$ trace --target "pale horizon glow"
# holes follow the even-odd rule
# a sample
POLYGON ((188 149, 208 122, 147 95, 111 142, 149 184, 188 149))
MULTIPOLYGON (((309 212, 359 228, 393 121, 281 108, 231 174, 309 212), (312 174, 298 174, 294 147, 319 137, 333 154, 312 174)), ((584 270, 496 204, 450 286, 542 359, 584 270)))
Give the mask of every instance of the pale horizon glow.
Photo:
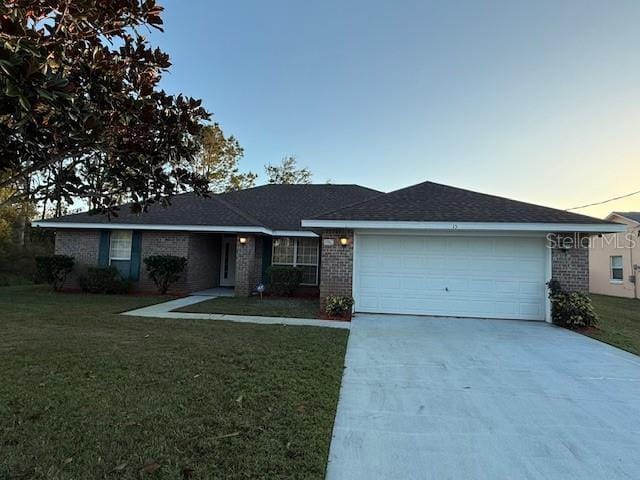
MULTIPOLYGON (((389 191, 427 180, 562 209, 604 200, 640 189, 640 1, 445 2, 433 1, 332 0, 317 2, 247 0, 240 2, 163 0, 165 33, 152 34, 152 41, 170 54, 173 65, 162 86, 169 91, 201 98, 227 134, 233 134, 246 150, 240 169, 256 171, 264 182, 263 165, 293 153, 314 172, 314 182, 354 183, 389 191)), ((602 218, 612 211, 640 211, 640 194, 619 201, 575 211, 602 218)))

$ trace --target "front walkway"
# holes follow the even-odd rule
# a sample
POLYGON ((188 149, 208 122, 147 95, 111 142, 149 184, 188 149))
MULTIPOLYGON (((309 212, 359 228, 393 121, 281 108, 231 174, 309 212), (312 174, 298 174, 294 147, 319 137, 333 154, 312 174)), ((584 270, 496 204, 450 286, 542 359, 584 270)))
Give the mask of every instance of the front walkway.
POLYGON ((538 479, 542 480, 625 479, 637 478, 640 470, 640 358, 589 338, 545 323, 502 320, 440 319, 425 317, 359 315, 353 321, 347 349, 346 365, 330 451, 327 480, 432 479, 538 479))
POLYGON ((278 317, 220 314, 189 313, 181 312, 175 312, 174 310, 190 305, 210 300, 219 296, 229 296, 225 291, 217 292, 213 290, 209 290, 182 298, 122 313, 122 315, 159 318, 201 320, 219 320, 244 323, 267 324, 293 325, 298 326, 310 326, 345 329, 350 329, 350 322, 313 319, 278 317))

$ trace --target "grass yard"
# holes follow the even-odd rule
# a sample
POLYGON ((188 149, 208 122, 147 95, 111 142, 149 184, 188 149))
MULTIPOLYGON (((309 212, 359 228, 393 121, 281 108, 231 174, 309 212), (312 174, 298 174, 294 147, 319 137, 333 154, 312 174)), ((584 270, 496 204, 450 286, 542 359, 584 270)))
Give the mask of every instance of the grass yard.
POLYGON ((0 287, 0 479, 239 479, 274 478, 323 479, 342 372, 347 332, 338 329, 123 317, 115 314, 162 300, 157 298, 71 294, 54 294, 39 286, 0 287))
POLYGON ((600 318, 600 321, 597 329, 590 329, 584 334, 633 353, 640 355, 640 300, 631 299, 608 296, 591 294, 594 307, 600 318))
POLYGON ((281 298, 265 297, 261 299, 257 296, 252 297, 219 297, 199 303, 181 308, 175 311, 181 312, 196 313, 210 313, 267 316, 276 317, 309 318, 313 319, 319 317, 319 298, 281 298))

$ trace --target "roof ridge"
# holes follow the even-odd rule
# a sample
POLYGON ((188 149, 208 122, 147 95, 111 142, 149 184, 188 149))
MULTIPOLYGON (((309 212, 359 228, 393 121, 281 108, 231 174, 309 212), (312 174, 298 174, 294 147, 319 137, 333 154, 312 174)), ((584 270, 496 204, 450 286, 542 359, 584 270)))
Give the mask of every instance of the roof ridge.
POLYGON ((356 206, 370 201, 378 198, 388 194, 385 192, 381 192, 374 189, 371 189, 367 187, 362 187, 375 192, 379 192, 379 195, 363 200, 339 207, 339 208, 324 212, 315 215, 311 218, 316 218, 333 213, 337 212, 341 210, 356 206))
POLYGON ((406 190, 425 184, 429 184, 453 190, 457 190, 473 194, 501 200, 506 200, 524 205, 551 210, 564 212, 571 215, 594 220, 602 220, 592 216, 571 212, 565 209, 556 208, 515 199, 509 197, 486 193, 459 187, 456 187, 431 181, 425 181, 390 192, 389 194, 400 192, 406 190))
POLYGON ((266 225, 229 202, 220 197, 220 194, 214 194, 210 197, 215 199, 220 203, 242 217, 249 222, 254 223, 255 225, 267 228, 266 225))
POLYGON ((371 198, 348 206, 344 206, 334 210, 313 216, 312 219, 322 219, 328 216, 344 212, 347 216, 350 209, 371 203, 374 205, 382 199, 388 197, 391 202, 395 200, 405 192, 418 189, 420 187, 428 188, 433 187, 442 189, 441 194, 447 196, 446 190, 452 194, 459 193, 471 195, 488 199, 516 204, 522 207, 527 207, 550 213, 561 213, 568 216, 576 221, 578 220, 594 222, 602 222, 603 220, 597 218, 552 207, 540 205, 503 196, 495 195, 447 185, 427 180, 380 195, 375 196, 371 198))

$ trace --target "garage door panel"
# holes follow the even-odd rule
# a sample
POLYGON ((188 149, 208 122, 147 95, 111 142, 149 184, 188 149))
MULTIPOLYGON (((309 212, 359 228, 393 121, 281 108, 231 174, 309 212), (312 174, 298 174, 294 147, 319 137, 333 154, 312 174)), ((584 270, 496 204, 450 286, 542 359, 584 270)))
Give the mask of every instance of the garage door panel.
POLYGON ((449 277, 446 281, 446 288, 449 294, 455 295, 457 293, 465 293, 469 291, 469 280, 465 278, 449 277))
POLYGON ((544 319, 546 248, 542 239, 487 237, 380 236, 360 235, 357 238, 355 284, 356 310, 366 312, 423 314, 501 318, 544 319))
POLYGON ((526 303, 522 302, 524 303, 520 303, 520 315, 522 316, 535 318, 543 313, 539 303, 535 302, 530 303, 526 303))
POLYGON ((362 293, 362 294, 359 298, 359 303, 363 311, 373 311, 375 312, 380 311, 379 298, 377 295, 367 295, 366 293, 362 293))
POLYGON ((425 252, 437 255, 442 255, 446 253, 447 245, 447 241, 442 237, 424 237, 425 252))
POLYGON ((508 295, 510 296, 518 293, 519 289, 518 284, 512 281, 497 280, 494 284, 495 286, 495 294, 500 295, 508 295))
POLYGON ((527 295, 531 296, 535 298, 539 298, 541 294, 544 294, 544 289, 542 289, 540 284, 535 282, 530 282, 522 281, 518 283, 518 290, 521 295, 527 295))
POLYGON ((401 278, 401 287, 409 292, 418 293, 423 293, 427 291, 426 280, 425 275, 414 275, 408 274, 401 278))
POLYGON ((376 255, 363 255, 359 257, 360 269, 363 272, 372 271, 376 271, 378 267, 378 260, 376 255))
POLYGON ((469 261, 466 257, 462 256, 457 256, 453 257, 442 259, 446 265, 445 269, 446 268, 449 272, 454 273, 456 272, 461 273, 467 272, 469 263, 469 261))
POLYGON ((495 280, 491 279, 485 279, 471 278, 469 281, 469 290, 471 294, 478 295, 491 295, 495 291, 496 285, 495 280))
POLYGON ((437 274, 441 273, 443 269, 447 266, 447 259, 445 256, 437 255, 426 255, 425 258, 425 266, 426 272, 430 274, 433 272, 437 272, 437 274))
POLYGON ((442 292, 446 287, 446 279, 443 277, 434 277, 428 276, 430 277, 426 277, 424 282, 426 291, 431 292, 435 291, 442 292))
POLYGON ((416 254, 421 256, 425 254, 426 252, 425 240, 424 237, 419 237, 403 237, 401 241, 402 248, 404 252, 408 255, 416 254))
POLYGON ((374 275, 368 274, 361 276, 362 288, 365 293, 368 290, 375 293, 381 289, 401 289, 402 275, 374 275))
POLYGON ((413 255, 409 254, 409 255, 402 256, 401 266, 405 269, 409 271, 418 271, 423 272, 428 266, 427 258, 423 255, 413 255))
POLYGON ((486 317, 491 315, 495 309, 495 302, 491 301, 483 301, 479 300, 472 303, 462 300, 458 304, 459 311, 464 315, 474 315, 479 316, 486 317))
POLYGON ((516 302, 511 301, 501 302, 499 301, 494 303, 495 312, 499 315, 509 318, 514 318, 520 315, 520 305, 516 302))
POLYGON ((469 252, 469 240, 464 238, 450 238, 446 240, 446 248, 445 252, 447 256, 463 255, 469 252))
POLYGON ((468 264, 467 273, 473 273, 481 275, 485 272, 493 270, 495 260, 493 258, 485 256, 480 256, 478 257, 471 257, 467 259, 468 264))
POLYGON ((492 239, 478 238, 471 244, 473 248, 472 252, 471 252, 473 256, 492 257, 495 253, 495 243, 492 239))

